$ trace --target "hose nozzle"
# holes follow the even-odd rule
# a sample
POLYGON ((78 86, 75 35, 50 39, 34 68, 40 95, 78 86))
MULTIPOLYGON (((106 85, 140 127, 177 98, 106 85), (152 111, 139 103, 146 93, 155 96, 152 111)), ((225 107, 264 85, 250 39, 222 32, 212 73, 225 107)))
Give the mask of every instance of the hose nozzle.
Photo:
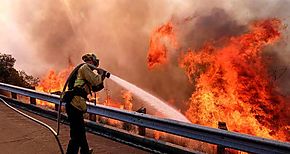
POLYGON ((111 74, 110 72, 106 72, 105 77, 109 78, 111 74))
POLYGON ((107 71, 103 69, 99 68, 95 69, 97 70, 98 74, 102 75, 103 79, 106 77, 107 78, 111 77, 110 76, 110 73, 107 71))

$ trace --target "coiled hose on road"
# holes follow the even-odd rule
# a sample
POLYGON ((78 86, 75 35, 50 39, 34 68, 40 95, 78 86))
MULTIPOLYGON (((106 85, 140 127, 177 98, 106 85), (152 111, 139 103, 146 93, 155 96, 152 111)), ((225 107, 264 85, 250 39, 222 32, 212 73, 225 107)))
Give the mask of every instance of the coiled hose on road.
POLYGON ((16 112, 29 119, 47 128, 54 136, 58 144, 59 148, 61 152, 61 154, 64 154, 64 152, 58 137, 58 135, 56 131, 48 125, 45 123, 30 116, 22 112, 8 104, 6 101, 1 98, 0 99, 1 103, 2 102, 8 107, 16 112))

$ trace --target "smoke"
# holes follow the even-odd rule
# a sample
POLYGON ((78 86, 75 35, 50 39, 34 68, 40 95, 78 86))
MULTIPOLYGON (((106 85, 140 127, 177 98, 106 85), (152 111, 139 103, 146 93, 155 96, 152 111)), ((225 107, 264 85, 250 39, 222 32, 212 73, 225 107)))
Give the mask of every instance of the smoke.
MULTIPOLYGON (((236 0, 229 1, 201 0, 194 1, 190 0, 177 0, 173 1, 165 0, 140 0, 136 1, 128 0, 109 0, 105 2, 100 0, 95 1, 87 0, 80 1, 76 0, 45 1, 33 0, 27 1, 13 0, 0 2, 6 9, 0 13, 0 22, 7 30, 0 29, 0 33, 1 51, 13 53, 17 60, 17 66, 24 70, 37 76, 43 75, 51 68, 59 70, 67 67, 69 59, 75 64, 80 63, 82 54, 88 52, 93 52, 100 58, 102 67, 107 69, 113 73, 161 97, 166 100, 175 100, 175 102, 181 103, 189 98, 193 88, 188 82, 182 71, 178 68, 177 63, 178 52, 173 53, 170 64, 157 70, 148 71, 146 61, 150 34, 154 28, 170 20, 175 20, 180 30, 178 37, 181 43, 182 48, 200 48, 206 41, 215 40, 220 40, 224 37, 237 35, 245 31, 245 25, 254 20, 262 18, 275 17, 281 18, 285 24, 290 24, 288 9, 290 6, 290 2, 282 0, 259 0, 255 1, 247 0, 242 1, 236 0), (187 17, 193 17, 188 21, 183 20, 187 17)), ((283 59, 285 65, 289 66, 290 46, 287 44, 277 53, 277 59, 283 59)), ((284 32, 285 40, 289 33, 287 28, 284 32)), ((176 104, 176 106, 185 106, 176 104)))

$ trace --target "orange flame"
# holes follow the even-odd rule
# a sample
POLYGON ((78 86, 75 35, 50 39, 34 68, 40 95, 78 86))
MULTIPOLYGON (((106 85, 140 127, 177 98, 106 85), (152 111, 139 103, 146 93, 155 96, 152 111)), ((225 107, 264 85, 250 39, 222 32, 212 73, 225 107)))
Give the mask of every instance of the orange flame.
POLYGON ((124 100, 124 109, 127 110, 132 111, 133 106, 132 101, 133 100, 132 93, 129 91, 122 91, 122 96, 124 100))
MULTIPOLYGON (((73 69, 73 67, 71 64, 69 67, 63 70, 58 73, 55 72, 57 71, 51 70, 48 73, 48 74, 41 79, 39 84, 36 88, 37 91, 40 91, 50 93, 60 91, 62 91, 62 89, 65 83, 67 78, 73 69)), ((44 102, 46 101, 37 100, 37 104, 44 106, 54 107, 54 105, 50 103, 44 102)))
POLYGON ((41 80, 39 84, 36 88, 37 90, 45 92, 53 92, 62 90, 63 87, 66 81, 66 80, 73 68, 71 65, 69 68, 63 70, 58 73, 57 74, 54 70, 50 70, 47 75, 43 78, 41 80))
MULTIPOLYGON (((40 91, 50 93, 54 92, 61 91, 68 77, 73 69, 73 68, 72 64, 67 68, 62 70, 58 73, 57 74, 54 70, 50 70, 47 75, 42 78, 39 84, 36 88, 37 91, 40 91)), ((119 102, 109 98, 103 102, 100 102, 99 99, 100 96, 96 93, 92 93, 92 95, 89 95, 89 99, 92 103, 94 100, 96 104, 101 104, 121 109, 129 110, 132 111, 133 106, 132 102, 133 98, 131 92, 127 91, 122 91, 122 97, 124 100, 124 102, 119 102)), ((121 128, 123 124, 122 122, 117 120, 106 118, 101 118, 106 123, 110 125, 116 126, 121 128)), ((53 108, 54 104, 39 100, 37 100, 37 104, 43 106, 50 107, 48 108, 53 108)))
MULTIPOLYGON (((132 93, 128 91, 122 91, 122 96, 124 100, 123 104, 122 102, 120 102, 116 101, 110 98, 105 101, 104 104, 104 105, 126 110, 132 111, 133 106, 132 101, 133 100, 132 93)), ((107 122, 108 124, 118 127, 122 128, 121 127, 123 126, 123 122, 116 120, 112 119, 108 119, 107 122)))
POLYGON ((170 135, 168 134, 167 133, 155 130, 153 130, 153 135, 156 140, 158 140, 162 137, 170 135))
MULTIPOLYGON (((271 62, 265 60, 262 56, 263 48, 278 41, 281 36, 280 31, 283 23, 278 19, 267 19, 269 20, 258 21, 252 24, 248 33, 228 39, 221 47, 215 47, 214 42, 205 44, 204 47, 197 51, 189 49, 187 53, 181 55, 179 66, 185 70, 191 84, 195 85, 195 90, 189 100, 189 107, 185 114, 192 121, 190 122, 217 128, 218 121, 226 122, 229 130, 274 139, 285 141, 290 141, 290 118, 288 113, 290 109, 287 105, 287 98, 279 93, 278 88, 272 80, 267 68, 266 64, 271 62)), ((165 27, 169 27, 173 30, 177 29, 171 24, 166 24, 155 30, 151 37, 149 50, 148 63, 149 70, 160 64, 166 63, 167 46, 157 39, 153 39, 154 35, 159 36, 158 29, 165 27)), ((155 137, 160 138, 159 133, 156 133, 155 137)), ((172 36, 176 36, 175 31, 172 36)))
POLYGON ((180 67, 184 69, 190 81, 195 84, 196 88, 189 101, 190 105, 185 115, 194 123, 213 127, 217 127, 218 121, 226 122, 229 130, 250 134, 273 139, 278 139, 284 141, 290 141, 290 133, 289 129, 290 119, 285 111, 290 109, 286 105, 286 98, 281 96, 277 91, 277 87, 272 83, 262 56, 262 50, 265 46, 276 42, 280 37, 280 33, 281 21, 277 19, 268 19, 270 20, 261 21, 254 23, 250 28, 250 32, 240 36, 232 38, 221 48, 214 47, 212 44, 208 44, 198 51, 189 50, 186 54, 183 55, 180 61, 180 67))
POLYGON ((167 23, 159 27, 151 34, 150 41, 150 45, 149 47, 147 61, 148 59, 148 68, 151 69, 152 69, 158 66, 159 65, 164 64, 167 62, 168 52, 167 54, 168 50, 167 45, 168 45, 176 49, 178 48, 175 31, 172 21, 167 23))

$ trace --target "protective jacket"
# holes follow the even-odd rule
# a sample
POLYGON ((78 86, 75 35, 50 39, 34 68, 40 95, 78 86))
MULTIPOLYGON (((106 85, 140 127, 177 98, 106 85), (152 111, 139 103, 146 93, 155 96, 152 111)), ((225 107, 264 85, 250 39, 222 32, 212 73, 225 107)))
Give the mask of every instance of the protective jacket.
MULTIPOLYGON (((79 69, 77 73, 77 77, 74 84, 74 89, 81 89, 85 91, 86 95, 90 94, 93 87, 100 86, 98 85, 102 84, 103 80, 102 76, 95 73, 92 70, 89 66, 88 64, 83 64, 79 69)), ((78 95, 76 95, 72 98, 71 105, 73 106, 79 110, 83 112, 85 112, 87 111, 86 98, 83 97, 78 95)))

